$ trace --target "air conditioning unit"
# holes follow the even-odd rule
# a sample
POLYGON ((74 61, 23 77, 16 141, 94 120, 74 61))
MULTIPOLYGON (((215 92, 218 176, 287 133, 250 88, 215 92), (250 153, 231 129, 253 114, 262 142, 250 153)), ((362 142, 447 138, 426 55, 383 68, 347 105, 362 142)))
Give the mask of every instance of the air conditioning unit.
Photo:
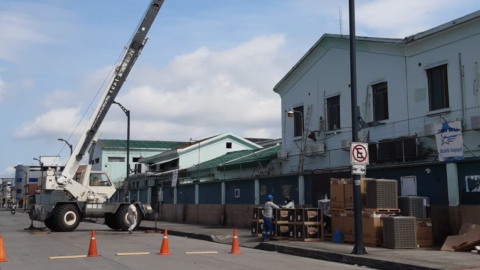
POLYGON ((306 148, 305 152, 305 156, 308 156, 309 157, 314 155, 315 154, 314 151, 314 145, 307 145, 306 148))
POLYGON ((342 140, 341 142, 341 146, 342 150, 346 151, 350 151, 351 140, 342 140))
POLYGON ((426 124, 424 127, 424 135, 427 136, 431 136, 436 134, 435 128, 435 124, 426 124))
POLYGON ((474 129, 480 129, 480 115, 475 115, 470 117, 471 123, 471 128, 474 129))
POLYGON ((325 154, 325 144, 321 143, 317 144, 311 146, 313 154, 316 155, 321 155, 325 154))
POLYGON ((287 159, 288 157, 288 153, 285 151, 281 150, 277 152, 277 158, 280 159, 287 159))

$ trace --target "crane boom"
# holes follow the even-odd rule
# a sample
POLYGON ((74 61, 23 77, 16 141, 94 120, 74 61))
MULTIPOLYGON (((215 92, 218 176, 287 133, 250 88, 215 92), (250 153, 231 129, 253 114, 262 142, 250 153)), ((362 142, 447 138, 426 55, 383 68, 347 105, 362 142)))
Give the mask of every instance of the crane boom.
POLYGON ((137 29, 128 47, 125 48, 125 51, 119 65, 115 69, 114 73, 97 106, 84 132, 81 136, 74 150, 69 158, 61 175, 57 180, 58 185, 62 185, 66 184, 68 180, 72 179, 76 173, 82 159, 89 148, 99 135, 99 129, 115 98, 123 85, 142 50, 147 40, 146 36, 156 17, 160 9, 163 4, 164 0, 152 0, 145 14, 141 23, 137 29))

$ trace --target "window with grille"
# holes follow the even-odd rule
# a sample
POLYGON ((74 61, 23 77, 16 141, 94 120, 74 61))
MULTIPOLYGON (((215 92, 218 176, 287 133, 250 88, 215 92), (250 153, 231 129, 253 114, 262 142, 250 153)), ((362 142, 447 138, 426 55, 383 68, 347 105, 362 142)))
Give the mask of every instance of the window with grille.
POLYGON ((125 162, 125 157, 108 157, 108 162, 125 162))

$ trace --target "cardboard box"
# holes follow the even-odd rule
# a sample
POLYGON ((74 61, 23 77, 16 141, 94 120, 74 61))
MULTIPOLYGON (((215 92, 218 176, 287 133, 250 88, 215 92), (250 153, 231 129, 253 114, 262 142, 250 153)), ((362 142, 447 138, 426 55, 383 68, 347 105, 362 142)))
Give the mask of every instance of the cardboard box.
MULTIPOLYGON (((345 207, 347 209, 352 209, 354 208, 353 197, 353 180, 348 178, 345 182, 344 190, 344 194, 345 198, 344 197, 345 207)), ((366 204, 366 181, 371 180, 373 180, 373 178, 361 178, 361 183, 360 185, 361 189, 362 205, 362 209, 364 209, 366 204)))
POLYGON ((416 223, 416 227, 417 243, 420 247, 424 247, 433 246, 433 238, 432 223, 430 219, 426 220, 417 220, 416 223))
POLYGON ((331 224, 332 234, 334 233, 337 228, 342 234, 345 234, 345 227, 344 222, 345 224, 346 213, 343 211, 332 211, 331 214, 331 224))
POLYGON ((304 208, 300 209, 295 209, 295 219, 294 221, 298 223, 303 222, 301 223, 308 222, 323 223, 323 213, 322 209, 316 208, 304 208))
POLYGON ((341 209, 345 208, 345 179, 331 178, 330 183, 330 207, 333 209, 341 209))
MULTIPOLYGON (((381 219, 382 214, 377 214, 374 212, 362 211, 362 220, 363 236, 370 238, 378 238, 383 239, 383 228, 382 230, 383 225, 381 219)), ((355 235, 355 230, 354 211, 345 211, 344 224, 344 235, 355 235)))
POLYGON ((264 212, 264 208, 262 207, 257 207, 253 208, 253 216, 252 214, 253 220, 262 220, 263 222, 264 215, 263 217, 264 212))
POLYGON ((263 223, 256 222, 252 222, 251 225, 251 232, 252 236, 261 236, 263 231, 263 223))
POLYGON ((344 226, 344 235, 354 235, 354 212, 352 211, 345 211, 344 226))
POLYGON ((295 235, 297 240, 303 240, 305 241, 314 239, 317 240, 322 240, 323 238, 323 226, 321 225, 296 225, 295 228, 295 235))
POLYGON ((364 238, 367 238, 380 239, 380 241, 383 241, 383 233, 382 224, 383 226, 381 219, 382 215, 374 212, 370 212, 364 211, 362 214, 362 220, 363 234, 364 238))

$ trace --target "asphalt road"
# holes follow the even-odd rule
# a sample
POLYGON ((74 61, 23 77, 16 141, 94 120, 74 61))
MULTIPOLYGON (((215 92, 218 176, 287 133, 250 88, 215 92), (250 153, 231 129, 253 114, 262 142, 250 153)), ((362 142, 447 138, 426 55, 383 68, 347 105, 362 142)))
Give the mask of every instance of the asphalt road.
MULTIPOLYGON (((284 269, 333 269, 344 270, 365 269, 365 268, 346 265, 317 260, 246 248, 241 248, 242 255, 230 255, 231 245, 222 244, 180 237, 168 236, 170 256, 160 256, 155 253, 159 252, 163 237, 161 234, 148 234, 139 231, 131 235, 120 231, 113 231, 102 225, 82 222, 76 231, 68 233, 55 233, 40 235, 34 235, 23 229, 29 226, 30 222, 27 215, 22 212, 12 216, 9 211, 0 211, 0 233, 3 237, 6 255, 9 262, 0 263, 0 270, 47 269, 51 270, 62 269, 74 270, 97 269, 108 270, 139 269, 207 269, 211 270, 218 269, 256 269, 260 270, 273 269, 279 270, 284 269), (101 257, 54 260, 49 260, 50 256, 78 255, 86 255, 88 251, 92 229, 96 232, 97 249, 101 257), (119 252, 150 252, 150 255, 125 256, 115 256, 119 252), (217 251, 219 254, 197 255, 185 255, 189 251, 217 251)), ((40 226, 36 222, 34 226, 40 226)))

